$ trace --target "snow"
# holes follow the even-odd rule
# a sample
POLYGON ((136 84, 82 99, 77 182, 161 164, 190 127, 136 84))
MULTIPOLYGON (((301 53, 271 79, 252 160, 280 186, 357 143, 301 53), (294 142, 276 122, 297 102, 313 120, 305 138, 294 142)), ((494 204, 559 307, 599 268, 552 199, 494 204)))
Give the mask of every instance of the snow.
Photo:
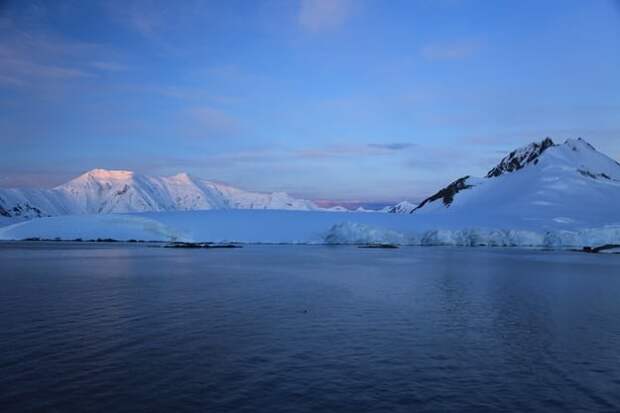
POLYGON ((429 223, 422 215, 406 214, 378 214, 343 212, 261 210, 211 210, 201 211, 65 216, 44 218, 20 223, 0 229, 0 240, 15 240, 31 238, 72 240, 78 238, 85 239, 109 238, 124 240, 210 242, 271 243, 300 244, 348 244, 389 243, 405 245, 501 246, 518 246, 560 248, 620 244, 620 224, 589 228, 543 230, 532 227, 525 229, 516 229, 462 226, 450 228, 439 222, 429 223))
POLYGON ((600 253, 605 254, 620 254, 620 247, 614 247, 616 248, 612 248, 601 250, 600 253))
POLYGON ((499 164, 488 173, 486 177, 495 177, 507 173, 513 172, 531 164, 537 164, 542 153, 556 144, 548 137, 540 142, 535 142, 513 151, 507 156, 501 160, 499 164))
POLYGON ((321 210, 313 201, 294 198, 283 192, 265 193, 246 191, 227 185, 194 177, 184 173, 168 177, 154 177, 138 174, 133 171, 94 169, 64 184, 52 189, 0 189, 0 219, 15 218, 28 219, 47 216, 85 214, 118 213, 160 211, 223 209, 239 208, 250 209, 321 210))
MULTIPOLYGON (((128 171, 95 170, 51 191, 3 190, 0 194, 0 205, 6 205, 9 197, 14 203, 33 199, 46 211, 69 215, 38 219, 0 228, 0 239, 19 239, 32 238, 91 239, 104 238, 170 241, 270 243, 390 243, 411 245, 516 246, 560 248, 620 244, 620 165, 579 138, 559 145, 544 141, 513 152, 491 171, 501 171, 483 178, 463 177, 416 207, 408 202, 398 204, 403 211, 409 209, 411 213, 382 213, 348 212, 338 208, 323 211, 310 201, 295 199, 283 193, 264 194, 246 191, 183 174, 164 178, 147 177, 128 171), (135 213, 109 214, 134 211, 150 211, 135 213)), ((18 205, 28 211, 25 204, 18 205)))
POLYGON ((620 223, 620 166, 617 162, 597 151, 584 140, 569 140, 562 144, 549 147, 530 163, 521 169, 503 172, 500 176, 481 178, 467 178, 465 183, 472 186, 455 194, 452 203, 447 207, 441 199, 430 202, 414 211, 412 215, 423 216, 431 222, 440 222, 449 229, 465 225, 476 228, 515 228, 540 231, 552 231, 563 229, 598 227, 620 223))
POLYGON ((175 230, 156 220, 135 215, 131 216, 112 214, 110 215, 79 215, 44 218, 22 222, 0 229, 0 239, 14 239, 18 240, 31 238, 72 240, 77 239, 89 240, 104 239, 108 238, 118 240, 174 241, 181 237, 175 230))
POLYGON ((377 227, 361 223, 348 221, 335 224, 324 234, 323 241, 328 244, 375 244, 379 243, 384 244, 412 244, 412 239, 404 234, 394 230, 377 227))
POLYGON ((406 201, 402 201, 395 205, 383 208, 382 212, 393 213, 411 213, 418 205, 405 200, 406 201))

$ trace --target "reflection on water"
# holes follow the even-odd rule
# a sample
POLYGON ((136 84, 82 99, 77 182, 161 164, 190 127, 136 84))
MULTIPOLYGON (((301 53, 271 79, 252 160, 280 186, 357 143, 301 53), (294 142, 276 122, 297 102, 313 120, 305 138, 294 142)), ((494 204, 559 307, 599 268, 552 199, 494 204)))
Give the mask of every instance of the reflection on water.
POLYGON ((493 249, 414 248, 373 250, 350 247, 254 246, 231 250, 178 250, 129 245, 34 244, 0 244, 0 403, 4 410, 112 411, 195 410, 222 411, 363 411, 508 410, 620 410, 620 259, 616 256, 493 249))

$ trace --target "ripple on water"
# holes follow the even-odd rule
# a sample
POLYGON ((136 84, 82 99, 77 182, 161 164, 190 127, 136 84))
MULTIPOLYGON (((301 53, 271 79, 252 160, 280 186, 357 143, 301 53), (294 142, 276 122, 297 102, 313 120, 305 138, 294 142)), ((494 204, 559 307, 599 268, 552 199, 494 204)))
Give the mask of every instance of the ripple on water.
POLYGON ((592 257, 579 254, 495 249, 403 248, 396 250, 367 250, 350 247, 252 246, 234 250, 194 251, 116 246, 71 248, 58 243, 51 249, 0 244, 0 403, 6 411, 150 411, 154 410, 379 412, 386 411, 606 411, 620 411, 620 362, 616 354, 620 344, 620 262, 614 257, 592 257))

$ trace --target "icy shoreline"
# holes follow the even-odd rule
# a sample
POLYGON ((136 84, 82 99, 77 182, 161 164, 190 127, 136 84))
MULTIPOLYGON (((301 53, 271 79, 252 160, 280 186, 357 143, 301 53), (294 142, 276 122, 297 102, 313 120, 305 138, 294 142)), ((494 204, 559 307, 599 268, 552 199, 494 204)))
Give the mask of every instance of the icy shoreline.
POLYGON ((326 243, 349 244, 378 243, 390 243, 400 245, 425 246, 510 247, 533 247, 562 249, 563 248, 580 248, 584 247, 611 244, 618 244, 620 240, 620 226, 616 225, 605 226, 600 228, 591 228, 575 231, 563 230, 540 232, 525 230, 492 229, 484 228, 447 229, 429 230, 424 232, 405 234, 389 230, 383 230, 353 223, 342 223, 331 228, 325 239, 326 243))
POLYGON ((620 224, 608 225, 589 228, 562 228, 560 224, 552 222, 548 227, 515 229, 495 228, 479 225, 451 225, 410 215, 279 211, 196 211, 190 212, 95 215, 63 216, 38 219, 0 228, 0 240, 57 239, 66 241, 108 239, 120 241, 199 242, 261 244, 387 244, 420 246, 525 247, 560 249, 592 247, 609 244, 620 244, 620 224))

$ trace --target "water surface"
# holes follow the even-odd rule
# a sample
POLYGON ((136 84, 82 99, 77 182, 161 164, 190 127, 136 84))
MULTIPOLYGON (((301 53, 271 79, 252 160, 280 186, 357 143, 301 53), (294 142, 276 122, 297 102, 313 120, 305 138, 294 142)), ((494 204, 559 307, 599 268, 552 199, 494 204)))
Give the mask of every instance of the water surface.
POLYGON ((0 405, 3 411, 200 411, 304 412, 327 411, 355 412, 416 411, 620 411, 620 257, 510 249, 407 248, 384 250, 318 246, 252 246, 231 250, 178 250, 124 244, 0 243, 0 405))

